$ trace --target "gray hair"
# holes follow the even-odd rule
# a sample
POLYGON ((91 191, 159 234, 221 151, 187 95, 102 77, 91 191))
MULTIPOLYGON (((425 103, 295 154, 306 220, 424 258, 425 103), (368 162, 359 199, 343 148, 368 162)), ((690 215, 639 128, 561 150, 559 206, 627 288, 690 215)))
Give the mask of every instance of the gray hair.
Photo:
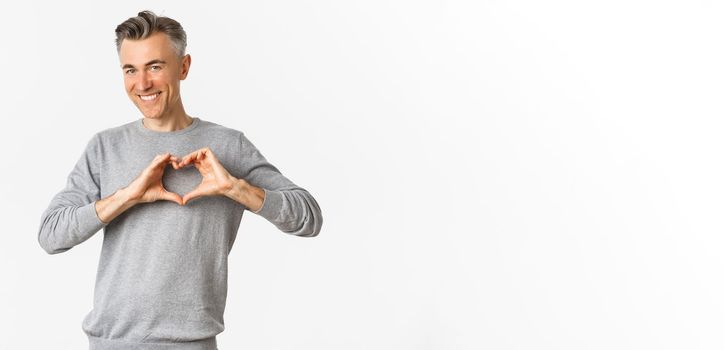
POLYGON ((186 34, 183 28, 177 21, 167 17, 158 16, 151 11, 147 10, 138 13, 137 17, 131 17, 116 27, 115 31, 116 35, 116 44, 118 53, 120 53, 121 45, 124 39, 135 40, 139 40, 144 39, 157 32, 165 33, 169 38, 177 53, 178 57, 182 57, 185 53, 186 45, 186 34))

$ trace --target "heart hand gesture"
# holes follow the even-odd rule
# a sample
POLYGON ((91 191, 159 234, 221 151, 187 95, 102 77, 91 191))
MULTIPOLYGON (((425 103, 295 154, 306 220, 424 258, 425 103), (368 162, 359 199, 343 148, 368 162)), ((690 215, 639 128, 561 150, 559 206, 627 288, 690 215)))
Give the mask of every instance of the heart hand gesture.
POLYGON ((207 146, 189 154, 182 158, 181 162, 174 162, 172 167, 179 169, 188 165, 193 164, 202 176, 202 181, 197 187, 183 196, 181 204, 185 205, 191 200, 203 196, 226 195, 232 190, 237 179, 230 175, 213 153, 207 146))

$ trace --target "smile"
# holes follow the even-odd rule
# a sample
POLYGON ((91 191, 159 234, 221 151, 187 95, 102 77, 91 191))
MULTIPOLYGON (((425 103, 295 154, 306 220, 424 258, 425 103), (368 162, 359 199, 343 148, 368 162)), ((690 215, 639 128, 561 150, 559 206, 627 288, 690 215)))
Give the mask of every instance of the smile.
POLYGON ((159 92, 152 95, 138 95, 142 100, 147 101, 151 101, 156 99, 160 94, 160 92, 159 92))

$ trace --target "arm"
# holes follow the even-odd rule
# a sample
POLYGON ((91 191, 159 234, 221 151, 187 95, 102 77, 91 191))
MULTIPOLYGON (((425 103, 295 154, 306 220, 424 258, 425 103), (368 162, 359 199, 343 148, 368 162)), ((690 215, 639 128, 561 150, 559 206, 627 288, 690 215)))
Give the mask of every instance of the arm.
POLYGON ((322 224, 321 210, 315 199, 304 189, 296 185, 281 174, 278 169, 268 162, 248 139, 240 132, 240 149, 238 155, 233 156, 239 161, 239 166, 234 168, 240 172, 232 175, 208 147, 201 148, 187 155, 173 167, 180 168, 193 164, 202 175, 202 180, 196 188, 185 194, 181 201, 183 205, 196 198, 204 196, 224 195, 236 201, 272 223, 283 232, 298 236, 313 237, 319 234, 322 224))
POLYGON ((132 200, 126 188, 122 188, 113 193, 113 194, 95 202, 95 208, 98 218, 105 224, 109 223, 115 218, 122 213, 134 206, 139 201, 132 200))
MULTIPOLYGON (((55 254, 67 251, 74 246, 86 240, 109 223, 116 217, 136 204, 125 193, 125 189, 120 189, 112 194, 89 205, 80 205, 58 206, 52 204, 42 217, 38 240, 42 248, 49 254, 55 254)), ((62 195, 65 191, 58 194, 62 195)))
POLYGON ((232 186, 225 194, 228 197, 242 204, 257 215, 263 206, 265 195, 264 189, 252 185, 242 179, 238 179, 234 178, 232 186))
POLYGON ((41 223, 38 234, 38 240, 41 247, 49 254, 55 254, 67 251, 76 245, 85 241, 106 225, 96 214, 95 203, 100 197, 100 180, 98 168, 98 144, 96 135, 89 141, 84 152, 67 178, 67 183, 65 188, 54 196, 48 207, 41 216, 41 223))
POLYGON ((108 223, 122 213, 137 204, 142 203, 148 203, 160 200, 166 200, 175 202, 181 205, 182 201, 180 195, 167 191, 162 183, 162 178, 166 165, 172 163, 175 167, 178 160, 175 156, 171 156, 170 153, 166 153, 157 155, 138 177, 126 187, 118 190, 111 195, 101 200, 97 201, 95 207, 98 217, 103 223, 108 223))
POLYGON ((265 218, 283 232, 294 235, 308 237, 317 236, 321 230, 323 219, 321 209, 314 197, 305 189, 296 185, 282 174, 275 166, 268 162, 258 149, 241 132, 241 143, 240 158, 242 173, 234 185, 236 190, 229 191, 232 194, 236 193, 237 199, 251 209, 259 209, 252 212, 265 218), (242 201, 238 199, 246 198, 242 201))
POLYGON ((85 241, 123 212, 139 203, 147 203, 159 200, 168 200, 181 204, 181 197, 177 194, 166 191, 161 182, 164 169, 168 163, 174 163, 179 160, 168 153, 157 155, 135 180, 125 188, 121 188, 105 198, 100 199, 100 173, 98 165, 101 160, 97 135, 88 144, 84 153, 69 176, 66 187, 55 196, 41 218, 41 224, 38 235, 38 240, 42 248, 50 255, 64 252, 85 241))

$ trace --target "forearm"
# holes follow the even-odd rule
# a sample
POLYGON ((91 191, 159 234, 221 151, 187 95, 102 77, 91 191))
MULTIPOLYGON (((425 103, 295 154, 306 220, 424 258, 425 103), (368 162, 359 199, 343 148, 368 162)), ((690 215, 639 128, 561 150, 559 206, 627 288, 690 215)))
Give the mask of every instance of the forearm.
POLYGON ((105 224, 109 223, 120 214, 132 207, 139 202, 132 200, 127 194, 126 189, 122 188, 105 198, 96 201, 95 205, 95 209, 99 219, 105 224))
POLYGON ((242 204, 255 213, 260 210, 263 204, 265 196, 264 189, 252 185, 242 179, 235 179, 232 188, 225 193, 226 196, 242 204))
POLYGON ((305 190, 296 186, 292 188, 274 190, 270 188, 262 188, 254 186, 244 180, 237 180, 228 192, 227 196, 245 205, 248 209, 270 221, 283 232, 298 236, 314 237, 320 232, 323 220, 321 210, 315 199, 305 190))
POLYGON ((258 192, 251 187, 252 198, 247 201, 254 201, 246 205, 251 209, 257 209, 253 212, 265 218, 283 232, 297 236, 312 237, 318 235, 321 230, 323 218, 320 207, 312 195, 303 188, 295 184, 281 173, 277 167, 270 163, 248 139, 241 132, 240 154, 238 158, 243 160, 237 174, 241 175, 246 182, 260 187, 258 192))

